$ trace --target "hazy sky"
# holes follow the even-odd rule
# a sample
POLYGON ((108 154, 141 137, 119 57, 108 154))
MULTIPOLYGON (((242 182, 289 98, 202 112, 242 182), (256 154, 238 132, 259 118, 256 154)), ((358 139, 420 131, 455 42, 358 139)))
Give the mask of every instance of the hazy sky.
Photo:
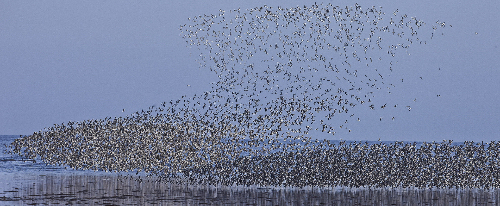
MULTIPOLYGON (((200 68, 194 60, 197 51, 187 48, 185 40, 180 37, 179 25, 188 23, 187 18, 205 14, 217 13, 219 9, 227 10, 239 8, 243 9, 266 5, 270 6, 293 7, 300 5, 310 6, 314 1, 227 1, 187 1, 0 1, 0 134, 31 134, 46 127, 65 122, 126 115, 159 103, 179 98, 183 95, 199 94, 211 88, 209 83, 217 80, 217 76, 206 69, 200 68)), ((500 135, 500 51, 500 27, 497 21, 500 17, 497 10, 500 6, 499 1, 444 1, 424 0, 403 4, 396 1, 348 1, 324 1, 341 7, 352 6, 357 3, 363 7, 382 6, 383 12, 390 13, 396 10, 432 23, 438 20, 454 26, 445 30, 425 46, 411 48, 411 56, 400 59, 402 75, 407 76, 410 82, 404 87, 399 88, 396 98, 417 97, 411 111, 398 114, 396 121, 378 121, 378 113, 367 114, 367 120, 350 125, 353 131, 333 139, 363 140, 440 141, 444 139, 484 141, 497 140, 500 135)))

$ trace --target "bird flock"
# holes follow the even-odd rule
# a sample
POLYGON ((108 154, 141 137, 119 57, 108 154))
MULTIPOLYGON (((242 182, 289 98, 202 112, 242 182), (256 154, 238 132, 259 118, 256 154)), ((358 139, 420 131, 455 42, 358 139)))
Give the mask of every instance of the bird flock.
POLYGON ((426 143, 418 147, 413 143, 370 144, 361 142, 332 144, 327 140, 316 140, 322 135, 345 135, 352 131, 348 125, 363 120, 363 115, 370 111, 411 110, 411 105, 401 105, 396 102, 383 102, 384 97, 404 83, 404 79, 396 72, 399 55, 410 55, 410 46, 430 43, 435 33, 447 27, 445 22, 437 21, 430 26, 419 19, 395 11, 387 14, 379 7, 362 7, 358 5, 342 7, 316 4, 288 8, 263 6, 249 9, 221 10, 216 14, 196 16, 180 27, 181 35, 189 47, 198 50, 197 61, 201 68, 209 69, 219 77, 206 92, 169 101, 123 117, 88 120, 58 124, 15 140, 10 146, 10 153, 56 165, 77 169, 119 172, 145 172, 168 182, 188 182, 192 184, 284 186, 303 187, 307 186, 330 187, 338 186, 359 187, 413 186, 420 187, 498 187, 500 183, 497 170, 499 143, 478 144, 471 141, 459 146, 451 145, 451 141, 426 143))

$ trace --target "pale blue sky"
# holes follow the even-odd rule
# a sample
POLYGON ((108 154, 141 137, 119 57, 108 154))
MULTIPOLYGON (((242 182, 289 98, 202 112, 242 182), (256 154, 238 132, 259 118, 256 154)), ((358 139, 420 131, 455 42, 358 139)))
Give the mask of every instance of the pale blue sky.
MULTIPOLYGON (((188 23, 188 18, 204 14, 217 13, 219 9, 228 10, 238 8, 245 9, 263 5, 289 7, 314 4, 314 1, 217 1, 0 1, 0 134, 29 134, 47 127, 65 122, 125 115, 162 102, 179 98, 183 95, 199 94, 209 89, 209 83, 217 80, 216 75, 205 69, 199 68, 195 60, 195 51, 186 47, 184 40, 180 36, 179 25, 188 23)), ((409 82, 405 87, 400 87, 398 93, 403 100, 415 96, 419 100, 413 103, 411 112, 398 113, 397 121, 378 121, 380 114, 374 113, 366 114, 367 120, 351 125, 353 132, 335 136, 334 139, 365 140, 440 141, 444 139, 484 141, 496 140, 500 135, 500 91, 500 36, 499 15, 497 10, 500 6, 499 1, 437 1, 428 0, 408 3, 393 1, 323 1, 341 6, 352 6, 357 3, 364 7, 382 6, 386 14, 397 10, 430 23, 439 20, 454 25, 425 46, 411 48, 411 56, 402 58, 401 75, 408 76, 409 82), (425 76, 420 82, 411 78, 425 76)))

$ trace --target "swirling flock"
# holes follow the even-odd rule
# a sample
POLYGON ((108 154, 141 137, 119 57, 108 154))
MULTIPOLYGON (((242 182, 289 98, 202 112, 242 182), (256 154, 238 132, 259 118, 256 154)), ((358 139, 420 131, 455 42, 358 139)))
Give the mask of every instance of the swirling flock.
POLYGON ((398 55, 409 55, 409 48, 414 45, 423 46, 431 42, 435 34, 447 27, 447 23, 438 21, 430 25, 418 19, 395 11, 386 15, 380 7, 363 8, 359 5, 342 7, 330 5, 316 4, 289 8, 263 6, 244 10, 238 9, 189 18, 190 22, 179 27, 187 46, 198 50, 197 60, 201 68, 213 71, 218 77, 209 90, 200 95, 186 96, 122 117, 88 120, 58 124, 15 140, 9 147, 11 153, 29 159, 40 160, 48 164, 64 166, 76 169, 118 172, 145 172, 167 182, 187 182, 191 184, 283 186, 302 187, 306 186, 329 187, 341 186, 356 187, 416 186, 420 187, 497 187, 499 183, 497 176, 498 144, 494 142, 485 145, 468 142, 459 146, 451 145, 451 141, 425 143, 419 147, 414 144, 398 142, 388 145, 381 143, 371 145, 361 142, 332 144, 327 140, 316 140, 322 135, 345 135, 352 131, 348 125, 363 119, 363 115, 373 110, 401 109, 411 111, 411 105, 401 105, 396 102, 381 102, 382 97, 404 83, 404 79, 396 74, 398 55))

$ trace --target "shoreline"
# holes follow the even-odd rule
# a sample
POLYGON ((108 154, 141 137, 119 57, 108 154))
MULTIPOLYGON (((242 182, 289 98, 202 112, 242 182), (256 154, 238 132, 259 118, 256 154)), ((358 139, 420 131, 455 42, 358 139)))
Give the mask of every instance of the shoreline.
POLYGON ((494 205, 500 201, 500 188, 486 190, 482 189, 429 189, 407 188, 349 188, 345 187, 329 188, 265 188, 253 186, 248 187, 238 186, 224 186, 182 185, 158 182, 153 178, 143 177, 142 181, 130 176, 108 175, 91 175, 87 174, 77 175, 69 173, 68 174, 26 175, 17 175, 17 180, 0 191, 0 203, 27 204, 84 204, 95 205, 156 204, 160 205, 183 204, 202 204, 213 205, 228 204, 243 205, 247 204, 254 205, 301 205, 305 204, 312 205, 342 205, 346 204, 355 205, 388 205, 392 204, 403 205, 419 205, 426 204, 439 205, 458 204, 474 205, 481 204, 494 205))

